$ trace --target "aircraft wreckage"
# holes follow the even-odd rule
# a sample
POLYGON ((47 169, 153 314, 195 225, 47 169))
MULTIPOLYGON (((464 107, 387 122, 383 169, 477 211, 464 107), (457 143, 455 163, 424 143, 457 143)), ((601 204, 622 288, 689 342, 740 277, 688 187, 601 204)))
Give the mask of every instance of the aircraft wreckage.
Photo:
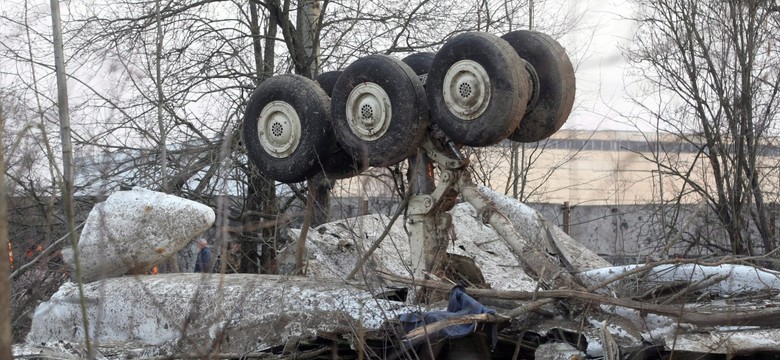
POLYGON ((322 74, 316 82, 296 75, 279 75, 263 82, 250 99, 244 120, 244 140, 251 160, 262 173, 281 182, 301 182, 320 175, 335 179, 353 176, 370 166, 386 166, 410 159, 409 194, 393 217, 374 214, 331 222, 313 229, 289 230, 292 241, 280 255, 282 271, 307 275, 205 274, 126 275, 155 264, 176 253, 215 221, 212 209, 193 202, 145 190, 117 192, 93 209, 78 245, 86 267, 83 299, 74 283, 68 283, 37 309, 26 344, 15 348, 16 357, 85 357, 83 307, 96 358, 429 359, 586 359, 764 356, 773 358, 780 354, 780 279, 775 272, 743 264, 674 259, 627 266, 614 266, 578 243, 524 204, 472 183, 462 146, 490 146, 504 140, 532 142, 547 138, 564 124, 574 100, 574 71, 562 47, 549 36, 531 31, 516 31, 500 37, 478 32, 456 35, 435 54, 414 54, 401 61, 385 55, 364 56, 340 72, 322 74))

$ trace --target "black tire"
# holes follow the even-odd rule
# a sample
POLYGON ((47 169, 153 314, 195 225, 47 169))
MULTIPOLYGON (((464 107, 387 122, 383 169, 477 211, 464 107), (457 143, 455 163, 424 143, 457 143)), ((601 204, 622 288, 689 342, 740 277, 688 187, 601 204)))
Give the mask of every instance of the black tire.
POLYGON ((322 165, 321 171, 325 173, 326 177, 333 180, 349 178, 361 173, 365 168, 360 161, 356 160, 347 152, 343 148, 338 142, 334 140, 334 144, 329 157, 322 165))
POLYGON ((420 52, 409 55, 401 60, 406 64, 419 76, 428 74, 430 70, 432 64, 435 57, 435 53, 431 52, 420 52))
POLYGON ((332 99, 332 126, 338 140, 353 159, 360 159, 360 162, 369 166, 388 166, 399 162, 416 152, 429 125, 428 110, 423 85, 413 71, 398 59, 383 55, 371 55, 359 59, 345 69, 334 87, 332 99))
POLYGON ((513 47, 520 57, 529 63, 536 75, 534 79, 539 93, 534 95, 535 101, 529 107, 518 128, 509 137, 512 141, 523 142, 534 142, 543 140, 550 136, 560 129, 569 117, 574 101, 576 85, 574 69, 563 47, 549 35, 529 30, 519 30, 501 36, 513 47))
POLYGON ((329 71, 321 74, 316 77, 315 80, 326 93, 328 97, 332 97, 333 89, 337 81, 339 76, 341 75, 342 71, 329 71))
POLYGON ((456 143, 472 146, 488 146, 499 142, 509 136, 519 125, 525 111, 528 100, 531 94, 529 77, 522 60, 505 40, 490 34, 479 32, 472 32, 458 35, 447 42, 437 53, 427 78, 426 90, 433 121, 448 136, 456 143))
POLYGON ((330 127, 330 102, 324 90, 314 81, 298 75, 281 75, 270 78, 259 85, 250 98, 244 116, 244 140, 249 157, 262 174, 284 183, 291 183, 303 181, 317 173, 330 154, 333 137, 330 127), (262 136, 259 127, 264 129, 262 136), (294 138, 298 138, 296 146, 294 138))
MULTIPOLYGON (((359 162, 352 158, 334 138, 330 153, 326 161, 322 163, 322 170, 329 179, 342 179, 351 177, 357 175, 363 170, 363 166, 359 162)), ((333 90, 338 79, 342 72, 337 70, 325 72, 317 76, 315 80, 326 93, 331 98, 333 90)))

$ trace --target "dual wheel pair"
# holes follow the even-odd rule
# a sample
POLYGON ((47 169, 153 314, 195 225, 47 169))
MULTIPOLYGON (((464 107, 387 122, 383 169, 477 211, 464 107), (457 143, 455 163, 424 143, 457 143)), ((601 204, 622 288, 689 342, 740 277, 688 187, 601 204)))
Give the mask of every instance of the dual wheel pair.
POLYGON ((418 53, 401 60, 386 55, 372 55, 358 59, 343 71, 323 73, 313 81, 297 75, 280 75, 264 81, 251 96, 244 118, 244 138, 249 157, 262 173, 280 182, 300 182, 322 171, 332 179, 354 176, 367 166, 388 166, 399 162, 414 154, 433 122, 452 142, 470 146, 490 146, 507 138, 520 142, 533 142, 545 139, 558 130, 567 119, 572 107, 575 89, 574 70, 562 46, 545 34, 521 29, 500 37, 480 32, 464 33, 451 39, 436 53, 418 53))

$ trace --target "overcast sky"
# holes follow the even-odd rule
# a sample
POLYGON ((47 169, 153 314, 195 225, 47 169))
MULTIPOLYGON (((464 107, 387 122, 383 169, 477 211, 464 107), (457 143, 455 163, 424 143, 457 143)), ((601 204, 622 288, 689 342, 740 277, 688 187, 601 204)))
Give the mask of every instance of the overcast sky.
MULTIPOLYGON (((559 39, 570 54, 576 70, 577 90, 574 110, 565 127, 580 129, 604 129, 635 130, 635 128, 620 119, 622 114, 632 114, 638 111, 630 102, 624 84, 632 79, 625 77, 625 64, 620 48, 629 45, 634 37, 635 26, 630 19, 634 12, 634 7, 626 0, 566 0, 562 2, 553 0, 548 2, 551 8, 536 7, 535 15, 537 23, 557 21, 553 17, 573 16, 579 19, 574 31, 564 31, 565 35, 559 39)), ((14 2, 7 0, 0 0, 3 7, 14 2)), ((47 3, 41 1, 41 7, 47 7, 47 3)), ((77 93, 74 85, 72 96, 77 93)), ((46 26, 50 26, 46 17, 46 26)))
POLYGON ((576 51, 572 59, 576 70, 577 92, 575 100, 575 108, 565 127, 583 129, 600 129, 637 130, 619 119, 621 114, 631 114, 638 111, 628 98, 624 84, 632 79, 625 76, 626 64, 620 49, 629 45, 634 37, 636 28, 630 19, 634 13, 634 7, 627 0, 593 1, 569 0, 569 11, 584 14, 576 30, 560 39, 566 49, 576 51))

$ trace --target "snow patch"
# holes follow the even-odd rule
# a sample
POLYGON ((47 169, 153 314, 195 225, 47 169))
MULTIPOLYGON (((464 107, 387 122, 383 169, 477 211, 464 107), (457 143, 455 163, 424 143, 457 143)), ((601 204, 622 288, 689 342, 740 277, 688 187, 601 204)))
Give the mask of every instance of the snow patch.
MULTIPOLYGON (((693 283, 717 277, 724 277, 725 279, 707 287, 705 291, 722 296, 733 296, 738 294, 768 291, 776 292, 780 291, 780 273, 744 265, 725 264, 716 266, 706 266, 695 264, 667 264, 656 266, 649 270, 639 283, 642 287, 649 288, 663 282, 682 281, 693 283)), ((616 278, 644 264, 623 266, 609 267, 587 271, 579 274, 579 278, 586 282, 590 286, 607 280, 616 278)), ((617 284, 613 284, 612 289, 617 284)))

